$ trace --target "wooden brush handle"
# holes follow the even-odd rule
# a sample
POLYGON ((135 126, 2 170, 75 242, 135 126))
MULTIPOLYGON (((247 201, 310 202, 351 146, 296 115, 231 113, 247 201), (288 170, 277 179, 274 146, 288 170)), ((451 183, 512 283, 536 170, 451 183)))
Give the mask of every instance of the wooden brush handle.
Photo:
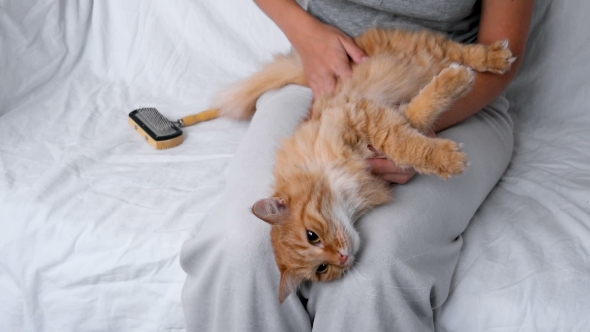
POLYGON ((216 109, 210 109, 196 114, 187 116, 182 118, 183 126, 189 126, 197 123, 214 119, 218 117, 219 117, 219 111, 216 109))

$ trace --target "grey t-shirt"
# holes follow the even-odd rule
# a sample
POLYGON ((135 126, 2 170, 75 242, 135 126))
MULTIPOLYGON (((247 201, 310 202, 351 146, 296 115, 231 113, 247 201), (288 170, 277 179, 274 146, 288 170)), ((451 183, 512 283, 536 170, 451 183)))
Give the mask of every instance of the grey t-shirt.
POLYGON ((337 27, 351 36, 355 36, 372 27, 415 29, 421 29, 426 28, 447 34, 454 40, 465 43, 474 43, 477 37, 481 7, 481 0, 309 0, 308 11, 323 22, 337 27))

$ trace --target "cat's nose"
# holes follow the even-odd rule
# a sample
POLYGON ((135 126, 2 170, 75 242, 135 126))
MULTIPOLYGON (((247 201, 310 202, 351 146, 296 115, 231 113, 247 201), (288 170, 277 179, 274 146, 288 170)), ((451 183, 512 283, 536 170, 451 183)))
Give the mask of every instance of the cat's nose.
POLYGON ((340 259, 339 257, 340 263, 340 264, 344 264, 348 259, 348 255, 344 255, 340 254, 340 259))

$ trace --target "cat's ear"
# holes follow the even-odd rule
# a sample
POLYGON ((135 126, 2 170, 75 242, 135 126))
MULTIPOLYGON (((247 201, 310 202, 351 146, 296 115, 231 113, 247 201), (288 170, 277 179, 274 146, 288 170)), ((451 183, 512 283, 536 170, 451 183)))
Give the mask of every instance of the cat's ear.
POLYGON ((283 270, 281 273, 281 277, 279 291, 279 300, 281 304, 290 294, 296 290, 300 283, 301 283, 302 279, 291 273, 287 270, 283 270))
POLYGON ((268 198, 262 199, 256 202, 252 208, 252 211, 254 215, 272 225, 275 225, 283 221, 288 209, 285 198, 274 197, 268 198))

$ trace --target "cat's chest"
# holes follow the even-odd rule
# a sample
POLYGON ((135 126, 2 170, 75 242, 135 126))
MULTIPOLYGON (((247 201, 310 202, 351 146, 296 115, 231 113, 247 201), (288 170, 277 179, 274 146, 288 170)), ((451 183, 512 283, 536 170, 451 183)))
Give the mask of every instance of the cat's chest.
POLYGON ((355 161, 363 161, 370 157, 373 153, 368 149, 369 142, 366 136, 356 128, 343 116, 338 115, 337 117, 322 117, 322 122, 318 127, 318 132, 314 139, 314 147, 313 151, 315 159, 331 163, 345 164, 355 161))

